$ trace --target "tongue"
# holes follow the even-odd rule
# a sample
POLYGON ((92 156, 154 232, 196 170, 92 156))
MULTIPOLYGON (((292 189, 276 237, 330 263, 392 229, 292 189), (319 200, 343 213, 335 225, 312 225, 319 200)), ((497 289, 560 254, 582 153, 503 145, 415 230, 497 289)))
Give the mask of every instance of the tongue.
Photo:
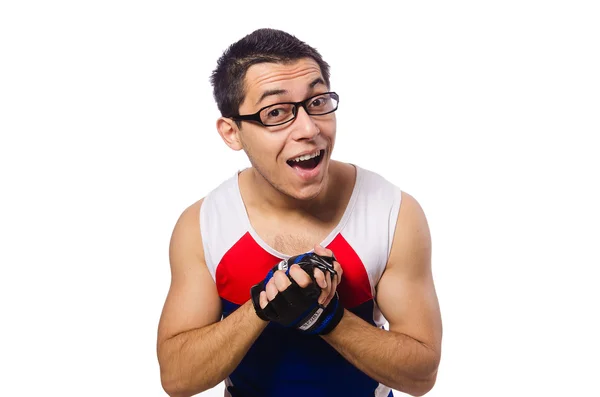
POLYGON ((317 163, 317 158, 311 158, 313 159, 306 160, 304 161, 294 162, 290 165, 294 168, 305 169, 312 169, 316 167, 317 163))

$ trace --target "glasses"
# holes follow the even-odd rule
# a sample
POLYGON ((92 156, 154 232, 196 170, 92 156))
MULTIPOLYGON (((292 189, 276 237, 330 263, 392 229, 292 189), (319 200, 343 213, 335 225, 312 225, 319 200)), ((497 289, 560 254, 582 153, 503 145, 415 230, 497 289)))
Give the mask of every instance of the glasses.
POLYGON ((258 112, 250 115, 237 115, 228 117, 234 120, 251 121, 255 121, 265 126, 278 126, 289 122, 295 119, 298 114, 299 107, 304 108, 307 114, 312 116, 325 115, 333 112, 337 110, 339 101, 339 96, 334 92, 328 92, 313 96, 300 102, 284 102, 275 104, 261 108, 258 112))

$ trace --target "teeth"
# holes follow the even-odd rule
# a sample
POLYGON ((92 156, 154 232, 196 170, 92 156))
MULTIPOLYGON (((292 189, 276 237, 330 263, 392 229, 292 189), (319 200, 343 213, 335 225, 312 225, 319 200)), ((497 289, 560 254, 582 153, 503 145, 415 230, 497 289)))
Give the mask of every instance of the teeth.
POLYGON ((301 161, 305 161, 318 156, 320 154, 320 150, 319 150, 314 153, 301 156, 298 157, 291 160, 290 161, 300 162, 301 161))

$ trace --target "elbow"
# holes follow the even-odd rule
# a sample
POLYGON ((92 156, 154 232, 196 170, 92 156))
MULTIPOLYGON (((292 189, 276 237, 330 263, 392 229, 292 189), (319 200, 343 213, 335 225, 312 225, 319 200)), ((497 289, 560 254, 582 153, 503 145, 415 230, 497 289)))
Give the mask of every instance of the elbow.
POLYGON ((193 378, 186 375, 191 369, 182 367, 181 363, 177 359, 177 350, 172 349, 168 350, 163 344, 158 351, 158 359, 161 385, 166 394, 171 397, 190 397, 205 391, 217 385, 218 382, 211 385, 209 380, 205 377, 199 377, 193 378))
POLYGON ((418 377, 413 379, 412 385, 411 389, 407 393, 413 396, 418 397, 425 395, 433 389, 437 379, 438 370, 441 359, 441 354, 432 350, 432 354, 423 362, 422 370, 418 377))
POLYGON ((161 380, 162 387, 166 394, 170 397, 186 397, 190 395, 184 393, 175 385, 163 380, 161 380))
POLYGON ((160 379, 161 385, 166 394, 171 397, 186 397, 194 395, 187 389, 189 389, 186 385, 185 379, 181 375, 181 371, 176 368, 176 365, 170 363, 170 357, 165 357, 163 352, 159 351, 159 359, 160 379))
POLYGON ((190 397, 202 392, 209 388, 200 388, 193 390, 184 386, 182 383, 173 380, 161 379, 161 382, 163 389, 168 396, 173 397, 190 397))
POLYGON ((410 388, 404 392, 412 396, 418 397, 423 396, 432 390, 436 382, 437 375, 437 371, 426 378, 414 381, 410 388))
POLYGON ((397 390, 412 396, 418 397, 423 396, 432 390, 436 382, 437 378, 439 362, 439 356, 434 358, 423 367, 419 374, 415 374, 409 379, 404 379, 397 390))
POLYGON ((168 396, 173 397, 188 397, 194 395, 188 391, 185 387, 183 387, 182 383, 173 377, 166 376, 161 373, 161 384, 163 389, 168 396))
POLYGON ((173 372, 166 371, 161 368, 161 385, 166 394, 171 397, 190 397, 205 391, 217 385, 216 384, 212 386, 203 384, 193 385, 188 382, 180 376, 176 376, 173 372))
POLYGON ((394 385, 389 385, 395 390, 397 390, 408 395, 418 397, 423 396, 432 390, 436 382, 437 372, 425 378, 422 377, 417 379, 415 378, 409 380, 405 379, 401 382, 394 385))

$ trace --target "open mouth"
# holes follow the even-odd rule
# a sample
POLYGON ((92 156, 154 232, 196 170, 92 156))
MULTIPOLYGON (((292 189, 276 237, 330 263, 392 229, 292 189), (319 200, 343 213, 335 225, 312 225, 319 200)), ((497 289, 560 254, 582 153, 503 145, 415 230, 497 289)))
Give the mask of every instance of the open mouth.
POLYGON ((293 168, 304 170, 311 170, 317 167, 317 166, 321 161, 324 154, 324 150, 319 150, 314 153, 301 156, 297 158, 288 160, 287 164, 293 168))

